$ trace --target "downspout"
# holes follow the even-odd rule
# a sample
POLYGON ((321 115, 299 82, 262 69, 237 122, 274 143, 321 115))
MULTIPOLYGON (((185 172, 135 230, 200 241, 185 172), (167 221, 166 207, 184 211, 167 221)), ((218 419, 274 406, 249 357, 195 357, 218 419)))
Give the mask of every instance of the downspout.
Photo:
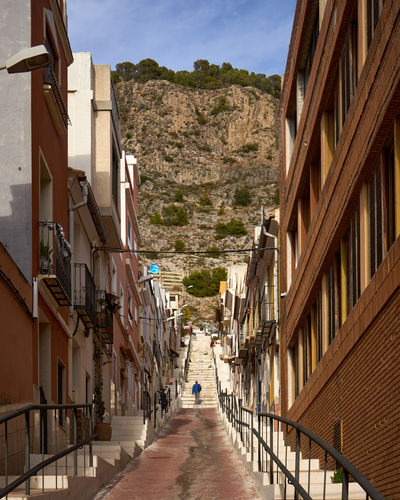
POLYGON ((83 198, 81 202, 69 208, 69 236, 71 248, 71 299, 72 305, 70 308, 70 316, 73 317, 74 307, 75 281, 75 271, 74 267, 75 259, 75 254, 74 250, 75 246, 74 241, 74 211, 86 205, 88 201, 88 190, 87 181, 81 181, 80 183, 82 190, 82 196, 83 198))
MULTIPOLYGON (((279 346, 279 298, 278 267, 278 246, 277 248, 278 240, 278 236, 267 232, 263 225, 263 231, 265 236, 271 236, 274 240, 274 287, 275 291, 274 296, 274 310, 276 323, 275 336, 275 346, 279 346)), ((278 364, 279 363, 275 364, 275 352, 273 358, 274 367, 274 371, 276 379, 276 385, 274 381, 274 393, 279 385, 279 368, 278 364)), ((274 402, 275 400, 275 393, 274 396, 274 402)))

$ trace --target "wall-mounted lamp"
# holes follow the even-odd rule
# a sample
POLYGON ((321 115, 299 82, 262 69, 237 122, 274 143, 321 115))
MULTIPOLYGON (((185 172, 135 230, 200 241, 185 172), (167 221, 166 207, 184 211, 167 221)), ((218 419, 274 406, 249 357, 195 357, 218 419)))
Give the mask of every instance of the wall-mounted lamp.
POLYGON ((134 281, 128 284, 127 285, 127 289, 129 286, 136 285, 141 284, 141 283, 152 280, 153 279, 153 275, 149 275, 141 277, 138 281, 134 281))
POLYGON ((50 56, 44 45, 40 45, 27 48, 21 50, 17 53, 6 60, 5 64, 0 66, 0 70, 7 69, 8 73, 19 73, 32 71, 49 65, 51 61, 50 56))

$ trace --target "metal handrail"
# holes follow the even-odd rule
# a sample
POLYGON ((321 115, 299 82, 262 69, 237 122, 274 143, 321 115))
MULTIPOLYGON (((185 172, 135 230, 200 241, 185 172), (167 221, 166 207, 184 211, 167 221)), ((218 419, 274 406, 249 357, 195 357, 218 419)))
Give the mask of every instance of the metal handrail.
MULTIPOLYGON (((93 431, 93 404, 29 404, 11 412, 0 417, 0 425, 4 425, 5 456, 6 486, 0 490, 0 498, 7 495, 21 484, 25 482, 25 494, 30 495, 30 478, 41 470, 43 475, 42 484, 42 491, 44 491, 44 468, 56 461, 56 490, 57 488, 57 460, 74 452, 74 475, 77 475, 77 449, 89 443, 89 466, 93 466, 92 441, 98 436, 93 431), (8 485, 8 423, 14 419, 24 416, 25 424, 25 472, 8 485), (52 457, 43 460, 38 464, 30 468, 31 440, 31 412, 36 411, 40 411, 40 447, 42 456, 44 459, 44 437, 48 432, 47 424, 48 420, 41 417, 49 410, 56 410, 54 414, 54 440, 55 452, 52 457), (62 411, 73 409, 73 430, 72 434, 73 442, 72 446, 68 446, 68 438, 66 432, 66 449, 59 452, 57 450, 57 433, 59 427, 57 417, 57 409, 59 417, 62 411), (89 419, 89 436, 78 441, 77 410, 87 410, 85 417, 89 419)), ((84 468, 86 471, 86 458, 84 461, 84 468)))
MULTIPOLYGON (((277 468, 283 473, 286 479, 295 489, 295 500, 300 495, 307 500, 313 500, 309 493, 310 487, 310 469, 308 475, 308 492, 304 488, 299 481, 300 459, 300 434, 306 436, 310 442, 309 454, 311 451, 311 440, 325 452, 325 469, 323 498, 325 498, 325 485, 327 462, 328 455, 335 460, 343 468, 342 499, 348 499, 349 479, 350 475, 364 491, 367 499, 378 500, 384 500, 384 498, 374 486, 354 466, 351 462, 320 437, 299 423, 271 413, 258 413, 258 430, 242 419, 242 412, 250 414, 253 420, 254 412, 241 406, 241 400, 239 400, 239 412, 235 412, 236 404, 236 395, 220 389, 216 362, 214 357, 216 379, 217 383, 218 398, 222 411, 227 414, 228 420, 233 427, 240 430, 240 439, 245 445, 242 431, 242 427, 251 428, 251 435, 257 439, 259 471, 263 471, 260 458, 261 448, 271 457, 270 474, 270 483, 274 484, 274 473, 272 462, 276 464, 277 468), (273 421, 277 421, 279 431, 279 423, 286 424, 286 431, 289 425, 296 430, 296 449, 295 472, 294 476, 274 452, 273 431, 273 421), (264 440, 260 431, 262 418, 270 419, 270 444, 264 440)), ((253 461, 253 441, 251 437, 251 456, 253 461)), ((279 438, 276 444, 279 453, 279 438)), ((285 483, 285 499, 286 497, 286 481, 285 483)), ((309 468, 311 456, 309 456, 309 468)))

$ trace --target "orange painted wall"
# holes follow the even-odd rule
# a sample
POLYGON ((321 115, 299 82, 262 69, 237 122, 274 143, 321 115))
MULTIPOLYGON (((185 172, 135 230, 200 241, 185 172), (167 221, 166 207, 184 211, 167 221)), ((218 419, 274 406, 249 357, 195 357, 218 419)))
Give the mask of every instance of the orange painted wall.
POLYGON ((32 394, 32 332, 34 325, 31 313, 31 290, 30 285, 22 275, 2 245, 0 243, 0 316, 2 320, 1 370, 0 385, 0 405, 18 402, 31 402, 32 394))

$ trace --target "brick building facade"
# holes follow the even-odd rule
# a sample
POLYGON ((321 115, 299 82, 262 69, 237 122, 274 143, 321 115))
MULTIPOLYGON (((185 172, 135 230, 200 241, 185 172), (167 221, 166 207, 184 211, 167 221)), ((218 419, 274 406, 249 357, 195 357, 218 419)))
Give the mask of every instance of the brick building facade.
POLYGON ((400 40, 399 1, 298 1, 296 10, 281 100, 282 153, 281 158, 281 291, 286 293, 281 302, 281 362, 282 414, 305 425, 338 449, 388 498, 400 498, 400 480, 397 473, 400 446, 398 442, 400 398, 397 390, 400 380, 398 356, 400 349, 398 308, 400 300, 400 63, 398 55, 400 40))

